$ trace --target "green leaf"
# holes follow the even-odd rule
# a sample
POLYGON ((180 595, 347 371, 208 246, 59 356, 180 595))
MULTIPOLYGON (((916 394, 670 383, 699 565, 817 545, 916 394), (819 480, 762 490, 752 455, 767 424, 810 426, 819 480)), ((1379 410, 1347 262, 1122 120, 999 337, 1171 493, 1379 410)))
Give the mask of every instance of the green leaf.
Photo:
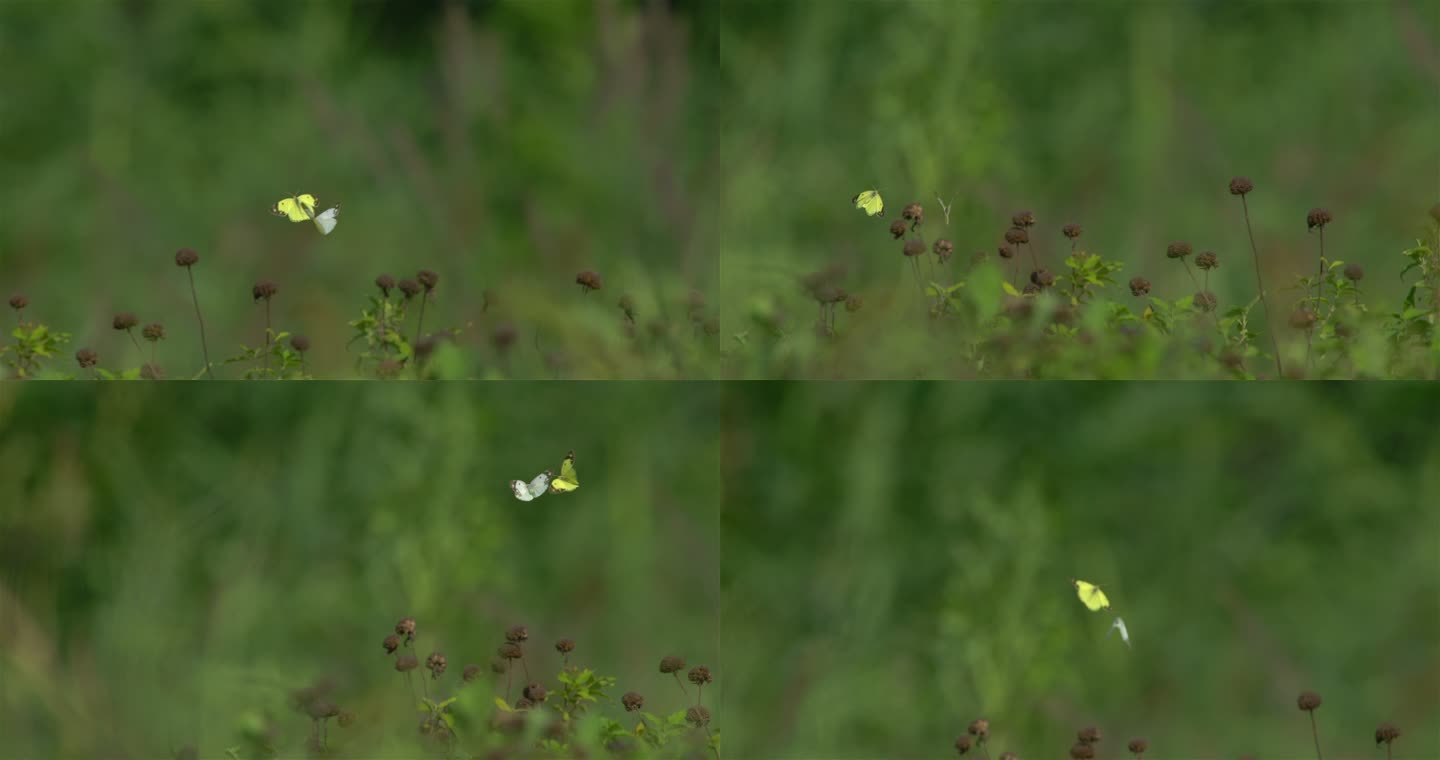
POLYGON ((1012 296, 1018 297, 1022 295, 1009 281, 1002 281, 1001 285, 1005 293, 1012 296))
POLYGON ((496 696, 494 702, 498 708, 504 712, 514 712, 514 709, 500 697, 496 696))

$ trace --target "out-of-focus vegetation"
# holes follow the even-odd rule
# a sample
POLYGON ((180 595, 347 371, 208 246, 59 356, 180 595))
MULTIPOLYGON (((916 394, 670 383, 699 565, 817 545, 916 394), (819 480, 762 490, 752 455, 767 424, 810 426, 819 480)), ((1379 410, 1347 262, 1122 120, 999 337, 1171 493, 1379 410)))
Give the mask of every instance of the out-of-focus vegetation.
POLYGON ((425 748, 480 754, 516 729, 533 744, 546 740, 543 716, 587 704, 579 730, 598 752, 600 733, 638 725, 619 700, 630 690, 645 696, 644 712, 681 717, 670 746, 705 737, 685 725, 684 713, 698 697, 686 674, 700 664, 716 669, 702 702, 714 709, 718 684, 718 386, 538 382, 518 385, 368 386, 187 386, 166 393, 131 384, 89 389, 18 385, 0 396, 0 758, 166 757, 189 746, 205 758, 304 757, 312 729, 326 738, 325 757, 419 757, 425 748), (558 468, 567 448, 576 451, 580 489, 520 503, 507 481, 558 468), (417 703, 460 697, 446 707, 457 742, 423 741, 417 703), (530 681, 542 683, 551 696, 526 730, 497 712, 496 696, 514 708, 530 681), (381 643, 405 616, 418 621, 414 643, 399 650, 420 660, 407 681, 381 643), (491 667, 514 624, 528 628, 523 660, 499 675, 491 667), (684 693, 656 664, 667 654, 685 657, 684 693), (432 651, 444 654, 447 668, 436 680, 425 666, 432 651), (311 715, 323 703, 337 709, 314 730, 311 715), (568 689, 557 677, 565 664, 577 667, 568 689), (563 657, 554 645, 564 637, 575 643, 563 657))
POLYGON ((1085 725, 1102 731, 1098 757, 1123 758, 1130 738, 1147 738, 1152 758, 1316 757, 1308 715, 1296 708, 1298 694, 1311 689, 1324 697, 1315 717, 1324 758, 1385 756, 1373 738, 1382 721, 1400 727, 1394 758, 1440 757, 1440 511, 1440 444, 1433 433, 1440 402, 1427 386, 1238 387, 1221 384, 732 384, 725 397, 722 608, 726 744, 732 756, 776 758, 945 758, 973 719, 989 719, 988 756, 1063 757, 1085 725), (1113 604, 1106 613, 1091 613, 1077 600, 1071 577, 1100 583, 1113 604), (1126 622, 1133 649, 1109 629, 1116 614, 1126 622))
POLYGON ((723 370, 728 377, 910 378, 973 377, 1434 377, 1440 359, 1434 279, 1409 266, 1422 257, 1434 272, 1440 221, 1426 214, 1440 199, 1440 35, 1440 5, 1430 2, 1129 2, 740 2, 726 3, 720 33, 724 107, 723 370), (1319 234, 1306 221, 1317 207, 1332 215, 1323 232, 1331 276, 1359 288, 1305 301, 1319 272, 1319 234), (1037 264, 1057 280, 1038 300, 1014 308, 1037 313, 1034 323, 1018 324, 1000 280, 1022 290, 1037 264), (908 259, 885 229, 912 202, 923 204, 924 222, 906 237, 923 243, 922 255, 908 259), (1226 185, 1237 175, 1254 181, 1247 208, 1269 307, 1255 302, 1258 290, 1246 217, 1226 185), (1174 240, 1217 254, 1219 265, 1208 277, 1165 257, 1174 240), (1032 210, 1031 244, 1007 261, 998 257, 1014 213, 1032 210), (872 187, 887 200, 884 218, 870 218, 850 206, 851 196, 872 187), (1085 269, 1089 256, 1067 264, 1072 247, 1119 266, 1106 277, 1085 269), (816 302, 839 291, 858 298, 858 312, 816 302), (1093 292, 1073 300, 1066 280, 1094 276, 1093 292), (948 263, 937 267, 933 246, 943 238, 953 246, 948 263), (1149 280, 1150 293, 1136 298, 1126 288, 1133 276, 1149 280), (1215 296, 1214 312, 1194 308, 1201 290, 1215 296), (1077 241, 1061 235, 1069 222, 1083 228, 1077 241), (1350 263, 1363 268, 1363 280, 1343 277, 1350 263))
MULTIPOLYGON (((266 319, 251 292, 256 282, 274 281, 273 327, 310 338, 306 375, 352 377, 366 341, 351 343, 380 273, 403 279, 429 269, 440 277, 425 316, 426 334, 456 331, 461 360, 446 359, 444 377, 704 378, 717 374, 717 312, 710 302, 719 272, 712 198, 716 45, 713 25, 684 3, 617 1, 288 2, 281 0, 62 2, 18 0, 0 5, 0 154, 8 180, 0 191, 0 289, 28 296, 26 319, 72 335, 49 370, 88 378, 71 357, 79 347, 95 350, 99 368, 135 377, 151 358, 110 326, 120 311, 168 328, 154 361, 168 378, 189 378, 204 368, 190 285, 172 257, 183 247, 199 253, 193 272, 213 362, 221 377, 238 378, 251 364, 220 364, 264 342, 266 319), (299 192, 342 207, 333 235, 270 215, 271 204, 299 192), (587 294, 575 281, 586 270, 600 274, 604 288, 587 294), (632 318, 617 305, 628 296, 632 318)), ((409 345, 421 334, 413 312, 400 336, 409 345)), ((364 377, 378 374, 375 360, 357 368, 364 377)))

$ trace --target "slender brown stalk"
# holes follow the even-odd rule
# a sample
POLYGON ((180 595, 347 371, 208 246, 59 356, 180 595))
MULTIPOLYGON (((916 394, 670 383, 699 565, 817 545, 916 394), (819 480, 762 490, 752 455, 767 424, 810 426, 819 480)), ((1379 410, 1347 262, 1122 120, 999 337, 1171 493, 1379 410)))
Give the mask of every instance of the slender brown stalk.
POLYGON ((199 327, 202 346, 202 355, 205 363, 206 373, 209 379, 214 379, 212 366, 208 356, 208 351, 203 320, 198 302, 198 296, 194 282, 193 275, 193 269, 185 266, 188 276, 199 327))
POLYGON ((263 364, 265 375, 269 376, 269 364, 271 329, 271 315, 270 300, 267 296, 265 300, 265 314, 266 320, 264 342, 263 364))
POLYGON ((428 291, 422 295, 422 301, 417 321, 416 335, 412 347, 418 343, 422 334, 423 320, 425 312, 425 307, 428 301, 428 291))
POLYGON ((1283 370, 1274 325, 1271 319, 1258 260, 1258 251, 1253 236, 1253 232, 1248 212, 1248 205, 1244 194, 1240 195, 1249 240, 1252 250, 1252 260, 1254 264, 1257 280, 1257 286, 1272 344, 1272 349, 1277 369, 1277 378, 1283 377, 1283 370))
POLYGON ((1318 730, 1314 716, 1314 711, 1310 709, 1309 713, 1312 725, 1312 736, 1313 736, 1317 753, 1317 760, 1323 760, 1318 739, 1318 730))

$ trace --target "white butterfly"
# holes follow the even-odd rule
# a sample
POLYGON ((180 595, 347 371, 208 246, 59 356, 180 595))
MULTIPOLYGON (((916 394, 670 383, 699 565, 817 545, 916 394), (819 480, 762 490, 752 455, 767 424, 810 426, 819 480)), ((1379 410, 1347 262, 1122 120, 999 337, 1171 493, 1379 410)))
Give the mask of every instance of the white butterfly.
POLYGON ((1128 634, 1128 630, 1122 618, 1117 617, 1112 624, 1111 628, 1119 631, 1120 636, 1127 647, 1130 647, 1130 642, 1128 634))
POLYGON ((328 209, 313 217, 313 220, 324 236, 328 235, 334 230, 338 222, 339 203, 337 205, 328 209))
POLYGON ((510 484, 516 498, 522 501, 528 502, 546 493, 553 475, 549 470, 538 475, 528 483, 518 480, 512 480, 510 484))

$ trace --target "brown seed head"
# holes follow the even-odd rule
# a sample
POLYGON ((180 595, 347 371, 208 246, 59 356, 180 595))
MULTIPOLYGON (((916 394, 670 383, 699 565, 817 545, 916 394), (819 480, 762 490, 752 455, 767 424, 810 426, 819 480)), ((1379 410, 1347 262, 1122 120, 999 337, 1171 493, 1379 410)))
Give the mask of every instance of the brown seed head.
POLYGON ((400 636, 395 634, 390 634, 383 640, 382 644, 387 653, 388 654, 392 654, 400 647, 401 643, 400 636))
POLYGON ((1028 233, 1024 228, 1016 226, 1009 229, 1005 232, 1004 238, 1007 243, 1013 246, 1023 244, 1028 242, 1028 233))
POLYGON ((447 659, 442 653, 434 652, 429 655, 426 662, 426 666, 432 673, 432 678, 438 678, 445 670, 447 666, 447 659))
POLYGON ((432 292, 438 284, 438 274, 430 270, 421 270, 416 274, 416 279, 427 293, 432 292))
POLYGON ((1213 292, 1207 290, 1203 290, 1195 293, 1193 297, 1193 302, 1196 308, 1204 312, 1209 312, 1215 310, 1217 303, 1217 298, 1213 292))
POLYGON ((556 651, 562 654, 567 654, 575 649, 575 643, 572 639, 566 638, 562 638, 556 642, 555 647, 556 651))
POLYGON ((1166 253, 1167 257, 1173 259, 1182 259, 1188 256, 1192 253, 1193 249, 1189 243, 1181 241, 1169 243, 1166 253))
POLYGON ((541 684, 533 681, 524 688, 524 696, 537 704, 544 703, 548 693, 545 687, 541 684))
POLYGON ((1022 295, 1037 295, 1041 290, 1040 286, 1032 282, 1027 282, 1022 289, 1022 295))
POLYGON ((529 710, 535 706, 535 702, 526 696, 522 696, 515 702, 515 709, 520 710, 529 710))
POLYGON ((1349 263, 1344 270, 1344 274, 1346 278, 1353 282, 1357 282, 1363 279, 1364 275, 1364 270, 1362 266, 1357 263, 1349 263))
POLYGON ((393 276, 387 273, 382 273, 375 278, 374 283, 381 292, 383 297, 388 298, 390 291, 396 288, 396 282, 393 276))
POLYGON ((252 286, 252 296, 254 301, 269 300, 278 292, 278 285, 272 281, 267 280, 263 280, 256 283, 252 286))
POLYGON ((903 255, 907 257, 915 257, 925 253, 926 247, 922 241, 913 239, 905 241, 902 251, 903 255))
POLYGON ((967 754, 971 748, 973 743, 971 737, 967 735, 962 735, 956 739, 954 746, 958 754, 963 755, 967 754))
POLYGON ((462 670, 461 678, 463 683, 470 683, 478 679, 481 673, 481 667, 477 664, 472 663, 465 666, 462 670))
POLYGON ((1293 311, 1289 317, 1289 325, 1293 328, 1299 330, 1309 330, 1314 326, 1318 318, 1316 314, 1308 308, 1300 307, 1293 311))
POLYGON ((1092 760, 1095 756, 1094 748, 1090 745, 1083 742, 1078 742, 1069 749, 1069 757, 1073 760, 1092 760))
POLYGON ((711 683, 713 680, 711 673, 708 667, 702 665, 692 668, 687 675, 688 680, 693 684, 701 686, 711 683))
POLYGON ((942 238, 935 241, 932 248, 940 263, 944 263, 950 259, 953 253, 954 247, 952 242, 947 239, 942 238))
POLYGON ((293 349, 302 354, 306 352, 310 349, 310 341, 308 337, 303 335, 298 334, 291 337, 290 342, 293 349))
POLYGON ((596 272, 592 270, 585 270, 578 274, 575 281, 586 289, 586 291, 601 289, 603 283, 600 275, 596 272))
POLYGON ((1376 730, 1375 735, 1376 744, 1386 743, 1390 743, 1401 735, 1400 731, 1393 723, 1385 722, 1379 725, 1376 730))
POLYGON ((1064 225, 1062 229, 1062 233, 1065 237, 1073 240, 1079 238, 1082 233, 1082 229, 1080 225, 1072 223, 1064 225))
POLYGON ((686 663, 683 658, 673 655, 662 657, 659 666, 660 672, 666 674, 675 673, 683 669, 686 663))
POLYGON ((627 712, 632 712, 640 710, 644 704, 644 698, 641 694, 631 691, 622 696, 622 704, 627 712))
POLYGON ((508 660, 500 657, 492 657, 490 663, 491 671, 496 674, 504 674, 508 669, 508 660))
POLYGON ((1254 189, 1253 183, 1248 177, 1238 176, 1231 179, 1229 185, 1229 191, 1231 195, 1244 196, 1254 189))
POLYGON ((1322 228, 1330 223, 1333 218, 1329 211, 1317 207, 1309 211, 1307 215, 1307 228, 1312 229, 1318 227, 1322 228))
POLYGON ((518 338, 518 330, 513 324, 506 322, 497 325, 494 329, 491 337, 492 343, 497 350, 504 352, 511 348, 518 338))
POLYGON ((197 252, 189 248, 180 248, 175 255, 175 262, 177 266, 187 268, 192 266, 198 262, 199 258, 197 252))
POLYGON ((1148 743, 1145 739, 1139 738, 1134 738, 1128 744, 1128 748, 1130 752, 1138 756, 1148 750, 1148 743))
POLYGON ((419 294, 422 289, 421 285, 416 281, 412 279, 401 279, 398 284, 398 288, 406 300, 410 299, 419 294))
POLYGON ((161 323, 151 323, 143 328, 142 333, 142 337, 146 340, 152 342, 157 342, 165 338, 165 329, 161 323))
POLYGON ((98 355, 95 351, 85 348, 77 351, 75 355, 77 362, 82 369, 86 369, 95 366, 98 362, 98 355))
POLYGON ((516 625, 509 628, 504 636, 508 642, 520 643, 528 640, 528 629, 522 625, 516 625))
POLYGON ((405 654, 397 658, 395 665, 395 669, 400 672, 408 672, 416 669, 419 665, 418 658, 413 655, 405 654))
POLYGON ((502 645, 497 649, 497 653, 503 658, 509 660, 520 659, 523 655, 523 647, 518 643, 512 642, 508 642, 502 645))
POLYGON ((1136 276, 1130 280, 1129 285, 1132 295, 1138 297, 1142 297, 1149 294, 1151 287, 1150 281, 1144 277, 1136 276))
POLYGON ((406 617, 398 621, 395 627, 395 633, 405 637, 407 642, 414 639, 416 632, 416 620, 412 617, 406 617))
POLYGON ((1015 213, 1012 217, 1012 224, 1016 227, 1023 228, 1027 228, 1035 225, 1036 219, 1032 211, 1027 210, 1023 210, 1015 213))
POLYGON ((1297 699, 1297 704, 1300 710, 1310 712, 1312 712, 1322 704, 1322 698, 1318 693, 1311 691, 1305 691, 1300 694, 1297 699))
POLYGON ((126 312, 122 312, 115 315, 111 324, 115 330, 129 330, 138 325, 138 318, 132 313, 126 312))
POLYGON ((1218 268, 1218 257, 1214 252, 1206 251, 1197 255, 1195 261, 1196 266, 1203 270, 1212 270, 1218 268))
POLYGON ((983 739, 988 737, 989 723, 987 719, 980 718, 971 722, 968 727, 968 733, 983 739))
POLYGON ((153 363, 147 363, 141 366, 140 377, 145 380, 160 380, 164 379, 164 369, 157 364, 153 363))
POLYGON ((904 207, 902 211, 902 218, 915 224, 923 222, 924 213, 921 204, 912 202, 904 207))
POLYGON ((709 710, 702 706, 697 705, 689 708, 686 712, 686 721, 692 725, 699 727, 707 726, 709 724, 711 717, 709 710))
POLYGON ((1077 739, 1080 743, 1089 744, 1093 744, 1097 743, 1103 738, 1100 730, 1095 726, 1086 726, 1077 733, 1077 739))
POLYGON ((896 220, 890 224, 889 231, 894 239, 900 239, 907 233, 907 226, 903 220, 896 220))
POLYGON ((1000 258, 1005 259, 1013 258, 1014 254, 1014 250, 1010 244, 998 245, 997 252, 1000 258))
POLYGON ((1053 286, 1055 279, 1053 273, 1043 267, 1033 271, 1030 275, 1030 281, 1038 287, 1045 288, 1053 286))
POLYGON ((15 310, 18 311, 22 310, 28 306, 29 302, 27 297, 23 294, 18 293, 11 296, 8 302, 10 307, 15 310))

